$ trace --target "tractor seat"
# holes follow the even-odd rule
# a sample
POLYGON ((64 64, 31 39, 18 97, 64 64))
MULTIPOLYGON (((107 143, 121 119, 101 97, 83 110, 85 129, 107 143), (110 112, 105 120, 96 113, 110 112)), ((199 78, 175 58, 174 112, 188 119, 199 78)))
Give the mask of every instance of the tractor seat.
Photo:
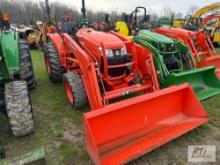
POLYGON ((170 58, 166 58, 164 61, 167 67, 167 68, 169 71, 176 70, 180 69, 180 65, 181 67, 180 62, 178 59, 179 58, 173 57, 168 57, 170 58))
POLYGON ((117 21, 116 24, 115 28, 118 33, 129 38, 129 39, 133 39, 133 36, 129 36, 129 31, 128 27, 126 23, 122 21, 117 21))
POLYGON ((76 32, 78 28, 76 23, 74 22, 65 22, 64 24, 63 22, 62 28, 63 32, 67 33, 72 36, 75 35, 76 32))

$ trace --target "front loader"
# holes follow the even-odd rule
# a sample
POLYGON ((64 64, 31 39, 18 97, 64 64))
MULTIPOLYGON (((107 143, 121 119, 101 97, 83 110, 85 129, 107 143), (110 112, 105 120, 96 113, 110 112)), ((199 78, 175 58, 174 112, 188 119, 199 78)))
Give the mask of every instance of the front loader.
MULTIPOLYGON (((162 88, 169 86, 173 84, 180 84, 186 82, 188 82, 193 88, 200 100, 202 100, 220 93, 220 84, 214 73, 215 67, 208 67, 201 69, 196 69, 195 65, 196 61, 191 55, 189 50, 182 42, 173 40, 159 34, 147 30, 143 30, 143 25, 145 25, 145 29, 147 28, 146 12, 145 12, 142 20, 138 23, 137 19, 132 19, 133 26, 129 26, 129 21, 125 22, 121 21, 116 23, 116 29, 119 34, 126 36, 130 39, 132 39, 137 43, 143 46, 148 49, 153 53, 154 57, 154 61, 158 76, 159 81, 162 88), (132 28, 135 30, 135 33, 130 33, 132 28), (129 31, 127 27, 132 27, 129 31), (128 36, 133 35, 135 36, 128 36)), ((136 16, 137 15, 139 7, 137 7, 134 12, 136 16)), ((172 34, 173 33, 169 33, 171 38, 172 34)), ((143 7, 139 9, 144 9, 143 7)))
POLYGON ((214 67, 208 67, 200 69, 196 69, 194 64, 194 60, 191 56, 188 48, 183 44, 179 41, 173 40, 169 38, 153 32, 146 30, 140 30, 137 36, 134 36, 134 41, 139 44, 150 50, 154 55, 154 62, 157 72, 160 84, 161 87, 165 87, 169 86, 173 84, 181 84, 187 81, 192 87, 196 93, 199 99, 202 100, 218 94, 220 93, 220 83, 214 73, 215 69, 214 67))
POLYGON ((89 154, 93 162, 98 165, 111 164, 124 164, 164 144, 201 125, 207 121, 207 114, 191 88, 187 83, 179 86, 173 86, 163 90, 159 90, 159 86, 151 53, 146 49, 123 37, 114 32, 99 32, 89 28, 81 28, 72 39, 68 34, 60 32, 48 35, 48 41, 45 47, 45 63, 50 80, 55 83, 63 81, 68 101, 76 108, 80 108, 86 105, 88 100, 91 111, 84 114, 83 119, 86 147, 89 154))
POLYGON ((183 29, 177 28, 169 28, 161 27, 157 29, 156 28, 155 32, 172 38, 176 40, 178 40, 182 42, 189 48, 190 52, 191 55, 195 62, 195 66, 198 68, 200 68, 210 66, 214 66, 216 67, 215 72, 217 77, 220 78, 220 57, 217 53, 208 35, 205 34, 200 32, 195 32, 183 29))
POLYGON ((0 35, 0 102, 1 112, 6 115, 11 127, 12 133, 13 131, 14 136, 23 136, 30 133, 34 132, 34 122, 32 108, 28 90, 34 88, 36 84, 34 75, 33 70, 30 52, 27 43, 23 40, 19 40, 19 37, 16 31, 10 29, 10 25, 8 21, 4 15, 5 13, 0 12, 0 30, 1 28, 0 35))

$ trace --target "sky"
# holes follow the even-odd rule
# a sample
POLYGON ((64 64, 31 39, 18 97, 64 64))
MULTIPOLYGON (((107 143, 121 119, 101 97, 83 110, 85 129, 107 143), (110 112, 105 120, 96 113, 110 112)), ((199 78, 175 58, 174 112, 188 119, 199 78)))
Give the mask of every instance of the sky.
MULTIPOLYGON (((184 14, 185 14, 192 5, 200 7, 213 3, 218 2, 218 0, 85 0, 86 6, 86 7, 95 11, 103 10, 104 11, 110 11, 112 10, 120 12, 125 11, 129 12, 135 10, 133 9, 137 6, 143 6, 147 8, 147 9, 151 9, 152 12, 160 14, 162 8, 167 7, 171 8, 175 13, 180 12, 184 14)), ((81 0, 61 0, 58 2, 62 2, 70 6, 72 6, 79 10, 80 10, 81 6, 81 0)), ((49 0, 49 2, 56 1, 58 0, 49 0)))

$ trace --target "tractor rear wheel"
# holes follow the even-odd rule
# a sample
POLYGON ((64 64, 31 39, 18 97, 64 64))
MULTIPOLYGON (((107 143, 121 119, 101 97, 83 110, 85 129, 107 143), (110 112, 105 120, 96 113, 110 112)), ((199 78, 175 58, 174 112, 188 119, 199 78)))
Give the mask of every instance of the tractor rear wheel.
POLYGON ((12 133, 13 131, 14 136, 23 136, 32 133, 34 130, 34 120, 31 102, 29 95, 27 84, 25 81, 11 81, 13 82, 6 83, 5 86, 5 93, 4 91, 5 98, 5 102, 8 119, 11 127, 12 133))
POLYGON ((65 71, 65 70, 61 65, 61 64, 58 52, 52 41, 49 41, 49 42, 45 44, 45 52, 44 57, 46 69, 48 73, 50 80, 55 83, 62 82, 63 78, 63 74, 65 71))
POLYGON ((83 84, 81 77, 77 72, 69 72, 64 75, 64 85, 68 101, 77 109, 84 107, 86 104, 87 106, 87 97, 83 84))
POLYGON ((35 79, 33 67, 32 60, 30 52, 29 47, 26 41, 22 40, 21 39, 19 44, 20 54, 20 70, 18 74, 19 74, 19 79, 26 81, 29 89, 33 89, 36 85, 36 81, 35 79))

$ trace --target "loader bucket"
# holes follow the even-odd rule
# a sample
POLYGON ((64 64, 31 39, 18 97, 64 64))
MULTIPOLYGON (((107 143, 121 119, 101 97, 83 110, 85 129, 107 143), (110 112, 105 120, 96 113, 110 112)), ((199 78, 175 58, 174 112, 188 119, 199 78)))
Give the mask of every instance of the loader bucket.
POLYGON ((89 112, 84 114, 84 126, 86 146, 88 152, 95 165, 117 165, 126 163, 168 142, 205 123, 208 119, 207 114, 191 88, 188 84, 183 84, 179 86, 173 86, 153 93, 140 96, 109 105, 101 109, 89 112))
POLYGON ((213 56, 205 58, 201 61, 200 61, 199 65, 200 67, 209 66, 215 66, 216 68, 215 73, 218 79, 219 78, 220 80, 220 55, 216 55, 214 56, 213 56))
POLYGON ((165 80, 163 85, 165 86, 169 86, 173 84, 181 84, 185 82, 188 82, 191 86, 196 94, 200 100, 203 100, 215 95, 220 94, 220 82, 216 76, 215 73, 215 67, 211 66, 209 67, 201 68, 188 71, 184 71, 179 73, 173 73, 167 76, 166 80, 165 80))

